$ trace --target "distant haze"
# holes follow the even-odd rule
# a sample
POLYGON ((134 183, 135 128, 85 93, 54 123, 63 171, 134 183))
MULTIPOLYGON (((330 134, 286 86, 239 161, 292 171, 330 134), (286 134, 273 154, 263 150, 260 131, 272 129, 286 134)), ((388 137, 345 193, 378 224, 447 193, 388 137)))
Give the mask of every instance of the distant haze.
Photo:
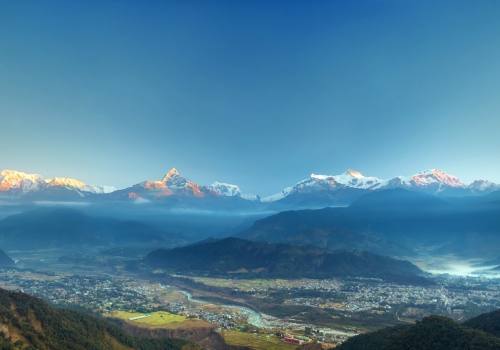
POLYGON ((397 175, 410 175, 427 168, 441 168, 468 181, 478 177, 500 182, 500 98, 499 1, 490 1, 248 1, 188 1, 150 2, 124 1, 74 2, 42 1, 3 2, 0 19, 0 169, 10 168, 52 176, 71 176, 90 183, 123 187, 150 178, 158 178, 175 165, 185 176, 205 185, 216 180, 239 184, 244 192, 271 194, 313 173, 339 174, 351 167, 365 174, 385 178, 397 175))

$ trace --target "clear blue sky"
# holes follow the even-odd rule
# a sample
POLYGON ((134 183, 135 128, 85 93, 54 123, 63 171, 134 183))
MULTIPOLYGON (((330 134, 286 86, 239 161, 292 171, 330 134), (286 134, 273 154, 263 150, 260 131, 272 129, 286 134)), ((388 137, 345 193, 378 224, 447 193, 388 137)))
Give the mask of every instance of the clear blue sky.
POLYGON ((121 186, 160 176, 172 165, 200 184, 220 180, 239 184, 245 191, 270 194, 312 173, 339 173, 350 167, 375 176, 409 175, 427 168, 440 167, 467 180, 477 177, 500 181, 500 1, 280 1, 36 1, 1 1, 0 22, 0 168, 14 168, 48 175, 68 175, 93 183, 121 186))

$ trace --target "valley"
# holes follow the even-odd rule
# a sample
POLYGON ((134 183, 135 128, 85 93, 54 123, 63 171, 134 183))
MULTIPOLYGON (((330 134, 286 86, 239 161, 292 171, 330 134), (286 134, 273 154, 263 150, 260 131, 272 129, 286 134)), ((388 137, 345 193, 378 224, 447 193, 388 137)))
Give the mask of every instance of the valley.
MULTIPOLYGON (((349 344, 349 339, 388 327, 405 327, 435 314, 459 322, 500 308, 500 280, 498 271, 499 209, 494 186, 475 196, 472 187, 440 171, 425 172, 406 179, 380 180, 352 170, 337 176, 312 175, 272 200, 244 195, 234 186, 221 183, 211 186, 198 186, 173 169, 160 180, 148 181, 114 192, 85 193, 80 202, 29 202, 34 194, 54 200, 54 188, 41 178, 26 193, 8 192, 14 202, 0 217, 0 242, 6 254, 1 254, 0 288, 18 291, 41 298, 52 305, 85 313, 118 327, 134 337, 160 339, 182 339, 208 350, 244 350, 327 348, 349 344), (445 195, 458 190, 461 196, 445 195), (128 197, 132 189, 138 197, 128 197)), ((75 189, 68 185, 61 190, 65 195, 74 194, 75 189)), ((23 178, 20 187, 27 184, 26 174, 15 174, 23 178)))
POLYGON ((99 1, 3 0, 0 12, 0 339, 0 350, 500 350, 500 45, 500 1, 490 0, 229 1, 225 0, 99 1))
POLYGON ((500 280, 476 276, 433 275, 429 277, 431 282, 423 285, 389 282, 374 278, 340 278, 320 279, 252 278, 216 277, 172 274, 159 271, 148 272, 126 268, 130 259, 104 257, 95 252, 88 255, 95 261, 101 261, 101 269, 80 263, 62 263, 56 256, 67 255, 67 251, 42 252, 18 252, 12 255, 17 262, 17 267, 0 270, 0 287, 35 295, 56 305, 81 309, 113 319, 119 319, 138 327, 166 329, 170 332, 198 329, 204 332, 215 332, 234 344, 253 336, 255 344, 274 344, 285 349, 294 341, 300 343, 314 340, 329 344, 341 343, 357 334, 394 325, 409 324, 430 314, 439 314, 460 321, 500 307, 500 280))

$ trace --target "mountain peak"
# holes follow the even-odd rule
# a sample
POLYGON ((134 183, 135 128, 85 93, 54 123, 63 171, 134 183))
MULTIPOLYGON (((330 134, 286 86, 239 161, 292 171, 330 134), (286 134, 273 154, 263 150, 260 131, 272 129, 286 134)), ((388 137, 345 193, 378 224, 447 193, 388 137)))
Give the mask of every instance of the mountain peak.
POLYGON ((431 169, 419 173, 413 176, 412 181, 417 185, 422 186, 426 186, 434 184, 441 184, 446 185, 452 187, 465 187, 464 183, 457 177, 449 174, 439 169, 431 169))
POLYGON ((167 172, 163 178, 163 181, 166 181, 171 178, 176 176, 180 176, 180 174, 178 170, 174 167, 167 172))
POLYGON ((96 186, 88 185, 82 181, 73 178, 65 177, 56 177, 47 179, 37 174, 32 174, 10 169, 5 169, 0 172, 0 192, 14 192, 22 194, 25 194, 44 191, 54 189, 63 188, 70 191, 77 191, 79 196, 83 196, 81 192, 101 193, 105 193, 115 189, 96 186))
POLYGON ((30 191, 35 189, 44 184, 44 180, 40 175, 36 174, 31 174, 15 170, 5 169, 0 172, 0 191, 20 190, 24 192, 30 191))
POLYGON ((28 179, 33 181, 41 179, 41 175, 37 174, 32 174, 19 171, 10 169, 5 169, 0 172, 0 176, 4 179, 14 179, 21 180, 28 179))
POLYGON ((65 177, 54 177, 54 178, 46 180, 48 186, 53 187, 66 187, 80 189, 84 189, 88 186, 85 183, 79 180, 73 178, 65 177))
POLYGON ((232 197, 237 196, 241 196, 241 191, 238 185, 231 184, 217 181, 206 187, 210 190, 210 191, 218 195, 232 197))
POLYGON ((345 173, 345 175, 351 176, 352 177, 360 179, 365 177, 364 176, 361 172, 360 172, 356 170, 352 169, 347 169, 345 173))

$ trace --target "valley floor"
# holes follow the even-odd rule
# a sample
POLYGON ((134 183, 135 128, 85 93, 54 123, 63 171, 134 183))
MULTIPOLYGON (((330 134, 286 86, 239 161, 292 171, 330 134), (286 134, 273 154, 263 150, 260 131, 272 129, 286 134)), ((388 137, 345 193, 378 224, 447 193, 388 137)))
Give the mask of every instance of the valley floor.
POLYGON ((273 344, 278 349, 287 349, 303 342, 318 341, 330 344, 340 343, 356 334, 396 324, 410 323, 427 315, 434 314, 446 315, 456 320, 462 320, 500 307, 500 280, 482 277, 441 276, 432 278, 433 283, 428 285, 408 285, 389 283, 374 279, 328 279, 324 280, 302 279, 241 279, 170 275, 157 270, 154 274, 135 271, 131 272, 125 268, 126 262, 117 258, 104 264, 97 253, 92 264, 87 261, 67 263, 58 259, 62 252, 47 251, 30 255, 24 252, 16 268, 0 271, 0 287, 21 290, 59 305, 81 307, 108 317, 115 317, 137 326, 170 329, 212 327, 231 344, 237 345, 250 336, 254 349, 268 349, 273 344))

